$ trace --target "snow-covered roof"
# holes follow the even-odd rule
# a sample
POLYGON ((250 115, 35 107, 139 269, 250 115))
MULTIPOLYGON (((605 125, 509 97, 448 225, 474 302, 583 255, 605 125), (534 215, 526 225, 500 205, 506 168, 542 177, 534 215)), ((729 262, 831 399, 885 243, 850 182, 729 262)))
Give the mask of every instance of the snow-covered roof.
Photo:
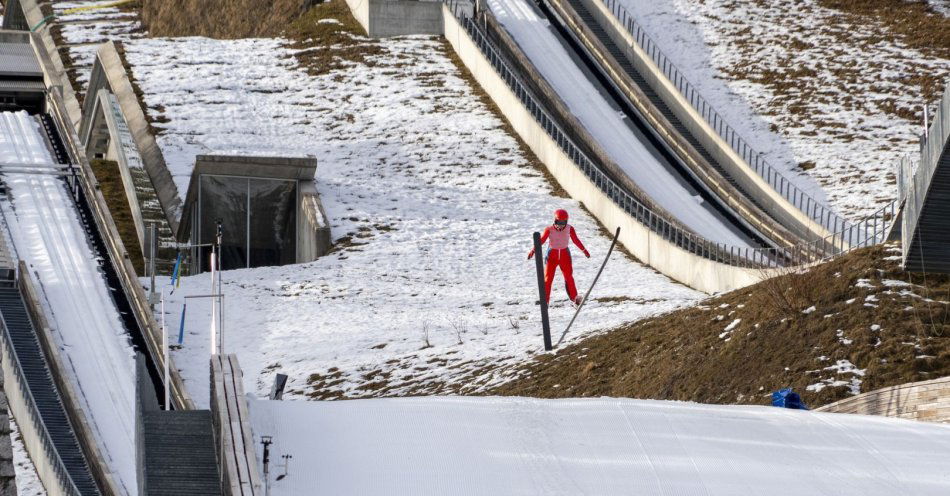
POLYGON ((260 462, 260 435, 272 435, 270 493, 275 496, 312 494, 314 487, 327 494, 572 494, 614 494, 791 495, 814 494, 857 495, 950 495, 950 475, 946 461, 950 455, 950 426, 868 416, 819 413, 766 407, 706 405, 680 402, 602 398, 598 399, 543 400, 511 397, 420 397, 320 402, 250 400, 250 413, 260 462), (285 472, 283 455, 290 455, 286 478, 275 479, 285 472))

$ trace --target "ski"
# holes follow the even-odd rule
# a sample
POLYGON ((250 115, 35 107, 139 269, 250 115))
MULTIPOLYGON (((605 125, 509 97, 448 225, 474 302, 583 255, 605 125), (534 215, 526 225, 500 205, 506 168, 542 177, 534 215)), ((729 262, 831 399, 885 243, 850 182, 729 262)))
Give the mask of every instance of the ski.
POLYGON ((542 251, 541 234, 538 232, 534 232, 533 237, 534 255, 536 264, 537 276, 539 291, 539 303, 541 312, 544 347, 545 351, 549 351, 552 349, 550 328, 544 278, 544 268, 542 260, 542 251))
POLYGON ((578 306, 572 318, 555 346, 560 345, 583 307, 586 303, 591 292, 598 280, 603 270, 607 263, 619 236, 620 227, 617 227, 614 237, 603 262, 599 270, 581 302, 578 306))

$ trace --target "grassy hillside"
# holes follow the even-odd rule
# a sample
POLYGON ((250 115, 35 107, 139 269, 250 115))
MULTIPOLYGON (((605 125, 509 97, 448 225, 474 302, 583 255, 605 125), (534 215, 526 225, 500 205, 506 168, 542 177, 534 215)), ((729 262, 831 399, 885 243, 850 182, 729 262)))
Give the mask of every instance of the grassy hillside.
POLYGON ((488 392, 494 394, 545 397, 606 396, 686 400, 713 403, 767 403, 771 390, 793 386, 810 406, 819 406, 854 394, 890 385, 950 375, 950 326, 948 322, 949 278, 942 276, 903 273, 898 266, 896 246, 865 249, 802 273, 792 273, 705 301, 702 305, 643 321, 583 340, 555 353, 541 356, 520 369, 521 378, 488 392))
POLYGON ((142 0, 141 5, 141 19, 144 26, 152 36, 202 36, 221 39, 232 39, 254 37, 271 37, 279 34, 296 18, 303 12, 303 0, 142 0))

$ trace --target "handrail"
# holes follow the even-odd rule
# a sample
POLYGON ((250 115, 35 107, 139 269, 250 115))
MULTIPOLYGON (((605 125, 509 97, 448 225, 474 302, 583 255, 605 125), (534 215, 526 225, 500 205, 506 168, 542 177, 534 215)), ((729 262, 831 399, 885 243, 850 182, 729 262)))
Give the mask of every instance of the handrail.
POLYGON ((737 247, 711 241, 678 226, 640 202, 615 182, 586 155, 561 128, 525 83, 522 76, 513 69, 499 52, 477 22, 467 14, 468 3, 452 0, 444 0, 444 2, 495 70, 538 123, 587 177, 619 207, 653 232, 682 249, 707 259, 729 265, 746 268, 766 268, 811 263, 831 258, 825 247, 832 246, 842 253, 860 247, 876 244, 885 240, 894 217, 895 202, 888 203, 869 216, 855 223, 842 224, 841 229, 821 238, 791 247, 775 248, 759 248, 737 247))
MULTIPOLYGON (((58 451, 53 444, 52 438, 43 418, 39 413, 35 398, 27 383, 22 363, 13 346, 13 342, 5 316, 0 312, 0 323, 2 323, 2 334, 6 347, 10 352, 13 363, 12 369, 17 378, 17 384, 26 401, 25 402, 33 425, 40 427, 40 440, 44 450, 52 463, 54 473, 62 488, 66 490, 68 494, 77 496, 81 494, 67 469, 58 451)), ((30 277, 18 271, 16 281, 19 286, 21 276, 30 277)))
MULTIPOLYGON (((904 229, 903 234, 907 240, 914 235, 924 202, 939 161, 950 138, 950 84, 948 84, 936 111, 927 133, 920 138, 920 163, 915 163, 912 156, 904 157, 898 170, 898 185, 900 189, 900 197, 904 200, 904 229)), ((911 243, 906 241, 903 245, 903 254, 905 261, 909 254, 911 243)))
POLYGON ((749 145, 704 98, 663 52, 646 31, 623 6, 620 0, 600 0, 624 26, 637 43, 689 103, 730 147, 751 168, 777 192, 812 220, 826 228, 832 233, 847 229, 852 222, 840 216, 829 207, 820 202, 798 187, 780 171, 769 164, 762 154, 749 145))

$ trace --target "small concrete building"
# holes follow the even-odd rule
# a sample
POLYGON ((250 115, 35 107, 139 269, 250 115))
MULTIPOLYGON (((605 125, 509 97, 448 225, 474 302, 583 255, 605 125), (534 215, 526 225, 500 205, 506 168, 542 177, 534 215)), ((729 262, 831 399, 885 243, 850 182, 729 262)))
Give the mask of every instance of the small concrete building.
MULTIPOLYGON (((313 158, 250 157, 217 155, 198 155, 190 181, 178 232, 178 241, 194 245, 214 244, 219 224, 222 232, 221 266, 224 270, 308 262, 326 253, 330 246, 329 225, 315 189, 314 178, 318 162, 313 158)), ((209 270, 210 246, 198 246, 191 249, 194 273, 209 270)))

